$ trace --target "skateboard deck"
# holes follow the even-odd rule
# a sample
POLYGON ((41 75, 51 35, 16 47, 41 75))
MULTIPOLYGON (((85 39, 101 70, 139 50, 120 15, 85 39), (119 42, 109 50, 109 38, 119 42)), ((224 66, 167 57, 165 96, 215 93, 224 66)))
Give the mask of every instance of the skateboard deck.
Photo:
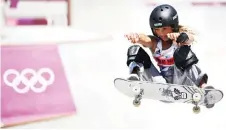
POLYGON ((208 103, 209 107, 211 104, 212 106, 218 102, 223 98, 223 92, 219 90, 213 88, 209 89, 198 88, 197 86, 191 86, 172 84, 163 83, 159 83, 148 81, 134 81, 128 80, 121 78, 117 78, 114 80, 114 84, 117 90, 129 97, 134 98, 133 104, 138 107, 141 103, 141 99, 143 98, 157 100, 168 102, 179 103, 189 103, 194 104, 193 111, 197 113, 201 110, 200 109, 199 105, 201 105, 206 106, 208 103))

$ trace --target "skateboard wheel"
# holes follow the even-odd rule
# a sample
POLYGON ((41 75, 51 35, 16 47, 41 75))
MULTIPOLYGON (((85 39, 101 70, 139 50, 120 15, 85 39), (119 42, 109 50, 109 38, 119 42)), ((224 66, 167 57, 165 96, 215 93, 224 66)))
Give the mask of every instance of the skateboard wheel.
POLYGON ((193 112, 196 114, 200 113, 200 107, 198 106, 194 106, 193 108, 193 112))
POLYGON ((137 96, 140 92, 140 88, 136 86, 133 88, 133 91, 137 96))
POLYGON ((133 99, 133 104, 135 107, 139 107, 141 103, 140 101, 134 100, 133 99))
POLYGON ((193 94, 193 99, 196 103, 197 102, 201 100, 201 94, 200 93, 197 93, 193 94))

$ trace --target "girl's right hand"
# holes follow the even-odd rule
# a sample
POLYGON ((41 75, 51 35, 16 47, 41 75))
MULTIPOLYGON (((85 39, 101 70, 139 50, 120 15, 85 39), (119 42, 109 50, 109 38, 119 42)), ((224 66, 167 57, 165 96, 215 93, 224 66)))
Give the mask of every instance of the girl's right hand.
POLYGON ((138 43, 140 40, 139 34, 135 33, 131 33, 123 35, 132 43, 138 43))

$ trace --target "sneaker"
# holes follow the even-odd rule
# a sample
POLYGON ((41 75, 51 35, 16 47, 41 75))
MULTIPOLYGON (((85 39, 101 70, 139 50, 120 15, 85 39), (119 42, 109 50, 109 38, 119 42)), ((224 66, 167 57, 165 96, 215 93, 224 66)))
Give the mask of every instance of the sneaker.
POLYGON ((127 79, 129 80, 138 81, 140 80, 140 79, 138 75, 133 73, 132 74, 131 73, 127 79))

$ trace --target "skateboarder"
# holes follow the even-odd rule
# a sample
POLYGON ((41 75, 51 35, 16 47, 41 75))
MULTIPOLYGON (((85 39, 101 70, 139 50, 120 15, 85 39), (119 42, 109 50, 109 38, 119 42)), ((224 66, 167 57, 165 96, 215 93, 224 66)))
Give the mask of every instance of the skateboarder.
POLYGON ((127 59, 127 65, 130 71, 130 75, 128 79, 133 80, 145 80, 158 82, 180 84, 187 85, 191 85, 195 83, 198 87, 202 87, 206 86, 208 78, 207 74, 201 71, 201 70, 197 65, 198 61, 199 61, 195 54, 191 49, 191 45, 195 42, 195 33, 183 26, 179 25, 179 18, 177 12, 173 6, 167 4, 163 4, 158 6, 151 12, 149 20, 150 27, 153 35, 149 35, 134 33, 126 34, 125 36, 133 45, 128 48, 127 59), (147 47, 150 51, 158 66, 154 66, 153 61, 150 60, 150 55, 142 48, 147 47), (136 44, 135 43, 141 44, 143 47, 136 44), (159 72, 157 67, 159 67, 159 72))

